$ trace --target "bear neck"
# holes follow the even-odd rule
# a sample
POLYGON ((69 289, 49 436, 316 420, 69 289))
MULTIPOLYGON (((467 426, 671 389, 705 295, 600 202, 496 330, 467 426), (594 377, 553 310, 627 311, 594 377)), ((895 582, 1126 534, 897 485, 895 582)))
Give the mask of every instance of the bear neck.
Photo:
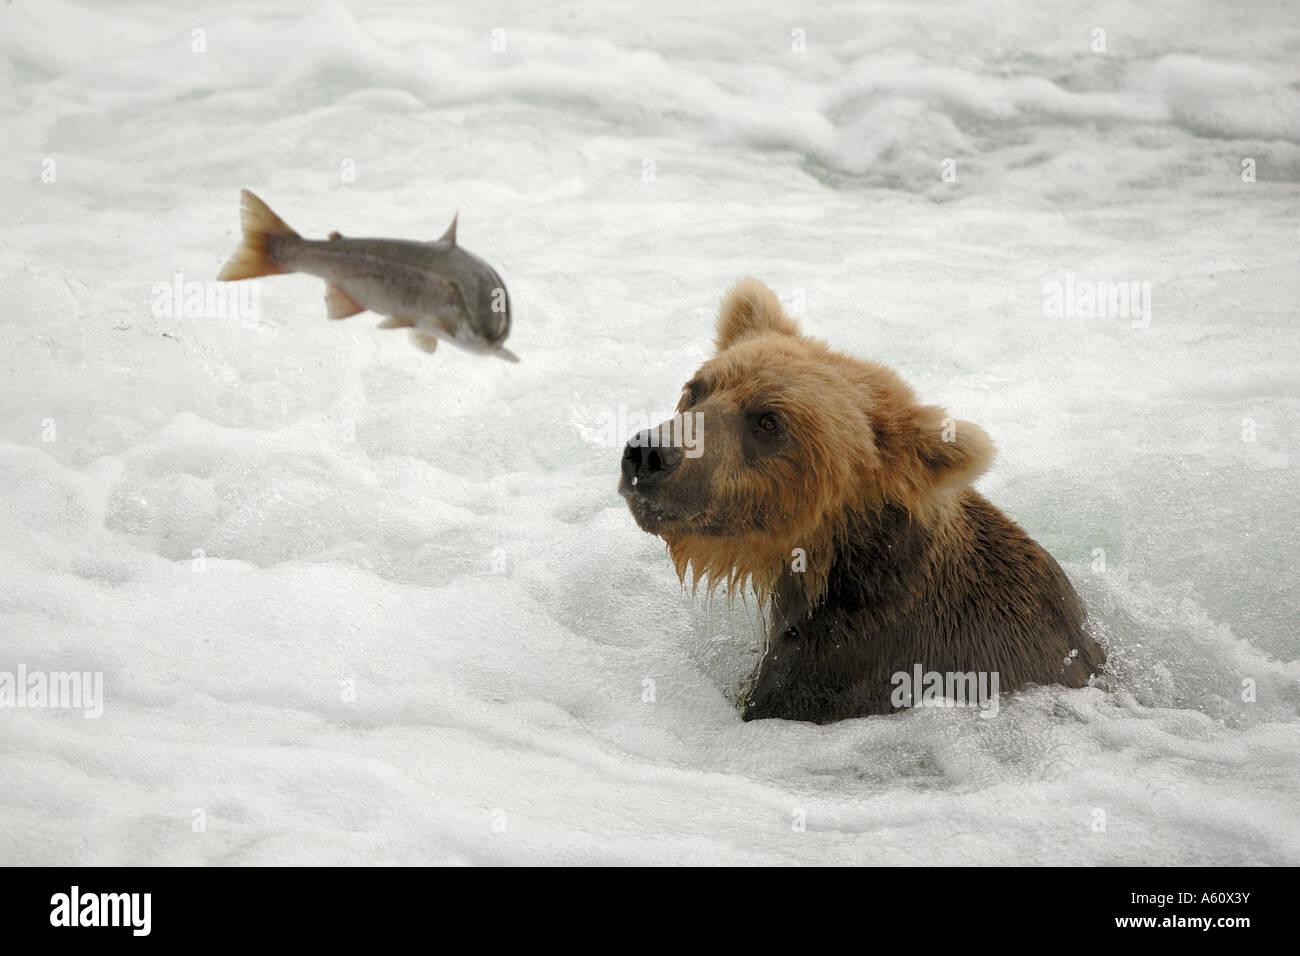
POLYGON ((932 579, 934 545, 960 517, 957 508, 936 508, 919 515, 900 505, 888 502, 876 508, 866 508, 850 513, 840 527, 827 534, 825 549, 806 575, 786 569, 779 575, 771 592, 772 627, 780 631, 797 622, 806 621, 828 607, 834 607, 836 616, 880 618, 896 615, 913 604, 919 583, 932 579))

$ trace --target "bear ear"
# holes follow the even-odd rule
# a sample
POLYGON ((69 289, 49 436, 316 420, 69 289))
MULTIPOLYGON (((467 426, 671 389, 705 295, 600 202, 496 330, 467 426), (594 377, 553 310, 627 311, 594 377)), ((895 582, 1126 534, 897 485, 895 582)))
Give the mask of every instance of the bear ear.
POLYGON ((919 451, 921 462, 934 488, 939 489, 966 486, 985 471, 994 458, 995 448, 989 435, 977 425, 949 417, 945 410, 936 406, 931 406, 922 410, 924 423, 919 451))
POLYGON ((745 277, 735 284, 727 294, 723 301, 718 322, 716 344, 718 352, 722 352, 745 336, 760 333, 775 333, 798 336, 800 332, 797 324, 786 315, 775 293, 762 282, 752 277, 745 277))

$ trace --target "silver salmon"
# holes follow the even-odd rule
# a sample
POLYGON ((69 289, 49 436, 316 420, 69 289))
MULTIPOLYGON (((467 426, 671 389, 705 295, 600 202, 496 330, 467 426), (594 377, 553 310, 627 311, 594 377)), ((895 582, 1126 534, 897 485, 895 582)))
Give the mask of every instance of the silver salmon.
POLYGON ((303 272, 325 280, 328 318, 341 319, 369 310, 386 317, 380 328, 409 328, 413 344, 431 353, 444 340, 473 353, 495 355, 516 363, 520 359, 503 346, 511 328, 509 297, 501 278, 490 265, 456 244, 456 217, 442 237, 432 242, 366 238, 347 238, 333 231, 325 241, 302 238, 251 191, 241 190, 242 242, 218 275, 219 280, 231 281, 276 274, 303 272))

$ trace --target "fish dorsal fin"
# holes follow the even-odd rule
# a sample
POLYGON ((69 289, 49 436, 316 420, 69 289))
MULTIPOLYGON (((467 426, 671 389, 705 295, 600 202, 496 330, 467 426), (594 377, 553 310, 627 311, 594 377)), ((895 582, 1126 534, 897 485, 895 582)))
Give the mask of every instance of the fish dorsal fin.
POLYGON ((339 240, 344 238, 340 232, 336 231, 333 231, 329 233, 327 238, 332 241, 339 240))
POLYGON ((456 246, 456 239, 458 216, 458 211, 453 217, 451 223, 445 232, 437 241, 439 243, 447 243, 452 246, 456 246))

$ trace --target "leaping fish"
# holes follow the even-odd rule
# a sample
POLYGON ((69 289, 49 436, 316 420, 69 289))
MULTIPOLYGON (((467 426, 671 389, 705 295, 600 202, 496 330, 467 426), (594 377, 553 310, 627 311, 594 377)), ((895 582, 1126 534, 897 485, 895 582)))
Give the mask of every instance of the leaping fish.
POLYGON ((511 327, 509 297, 501 278, 490 265, 457 245, 455 216, 443 236, 434 242, 345 237, 333 231, 326 240, 303 239, 250 190, 241 190, 242 243, 221 270, 217 279, 231 281, 269 275, 301 272, 325 279, 328 318, 340 320, 368 309, 386 317, 378 328, 409 328, 413 343, 431 353, 441 339, 473 353, 495 355, 517 363, 520 359, 503 346, 511 327))

